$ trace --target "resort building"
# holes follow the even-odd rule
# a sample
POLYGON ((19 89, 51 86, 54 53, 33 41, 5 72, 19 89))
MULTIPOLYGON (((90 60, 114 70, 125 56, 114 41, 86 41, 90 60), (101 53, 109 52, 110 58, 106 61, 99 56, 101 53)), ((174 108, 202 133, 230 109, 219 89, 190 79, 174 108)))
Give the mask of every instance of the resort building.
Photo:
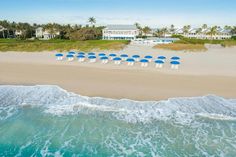
POLYGON ((179 35, 181 35, 188 38, 205 39, 219 40, 230 39, 232 36, 231 32, 229 31, 231 30, 226 30, 221 28, 217 28, 216 33, 214 35, 210 35, 209 32, 210 32, 210 28, 204 29, 203 28, 200 32, 199 29, 200 28, 193 28, 188 31, 188 33, 184 33, 184 29, 182 27, 181 29, 177 29, 174 34, 179 35))
POLYGON ((4 32, 6 29, 2 26, 0 24, 0 38, 5 38, 5 34, 4 32))
POLYGON ((61 34, 60 33, 59 31, 55 31, 55 33, 51 34, 53 33, 49 33, 49 31, 45 30, 41 27, 40 27, 36 29, 36 38, 47 40, 52 39, 61 34))
POLYGON ((132 40, 137 39, 135 38, 139 35, 139 31, 135 25, 108 25, 107 27, 103 29, 103 40, 132 40))

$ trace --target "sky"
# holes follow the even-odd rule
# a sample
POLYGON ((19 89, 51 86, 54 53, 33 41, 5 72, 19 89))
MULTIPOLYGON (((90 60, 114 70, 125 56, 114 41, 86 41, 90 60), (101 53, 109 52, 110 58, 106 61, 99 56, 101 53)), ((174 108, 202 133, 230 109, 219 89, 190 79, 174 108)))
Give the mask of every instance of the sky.
POLYGON ((54 22, 62 24, 88 24, 88 17, 96 17, 97 25, 118 24, 133 24, 137 22, 144 26, 159 27, 169 26, 173 24, 178 27, 189 24, 193 26, 200 26, 205 23, 209 25, 217 25, 221 26, 228 25, 236 25, 236 0, 1 0, 0 15, 0 20, 7 19, 5 20, 20 22, 39 23, 44 24, 42 23, 54 22))

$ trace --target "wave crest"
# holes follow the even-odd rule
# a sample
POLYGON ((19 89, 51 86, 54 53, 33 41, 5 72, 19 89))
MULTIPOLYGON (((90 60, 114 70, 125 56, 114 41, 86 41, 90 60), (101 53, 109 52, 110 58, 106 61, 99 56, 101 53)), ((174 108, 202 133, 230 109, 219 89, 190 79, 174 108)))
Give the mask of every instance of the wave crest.
POLYGON ((83 113, 90 114, 104 113, 104 112, 108 113, 111 117, 128 122, 133 123, 141 122, 146 123, 156 120, 173 120, 178 123, 188 124, 197 117, 209 117, 216 120, 236 120, 236 99, 232 99, 228 100, 218 96, 210 95, 201 97, 183 98, 173 98, 162 101, 136 101, 125 99, 118 100, 102 98, 93 98, 82 96, 72 93, 66 91, 57 86, 36 85, 38 86, 0 86, 0 119, 6 119, 17 113, 18 108, 26 105, 43 107, 45 113, 51 114, 59 116, 83 113))

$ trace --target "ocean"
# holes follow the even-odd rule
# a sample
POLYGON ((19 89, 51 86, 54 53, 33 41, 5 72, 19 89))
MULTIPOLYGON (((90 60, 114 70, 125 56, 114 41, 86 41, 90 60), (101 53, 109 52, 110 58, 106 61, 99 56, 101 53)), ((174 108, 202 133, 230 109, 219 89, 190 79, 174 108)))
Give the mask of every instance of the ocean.
POLYGON ((100 156, 124 157, 128 156, 133 157, 191 157, 189 156, 236 157, 236 99, 227 99, 214 95, 210 95, 199 97, 173 98, 161 101, 136 101, 124 99, 120 100, 101 98, 92 98, 68 92, 57 86, 6 86, 0 86, 0 156, 10 157, 13 156, 42 156, 89 157, 100 156))

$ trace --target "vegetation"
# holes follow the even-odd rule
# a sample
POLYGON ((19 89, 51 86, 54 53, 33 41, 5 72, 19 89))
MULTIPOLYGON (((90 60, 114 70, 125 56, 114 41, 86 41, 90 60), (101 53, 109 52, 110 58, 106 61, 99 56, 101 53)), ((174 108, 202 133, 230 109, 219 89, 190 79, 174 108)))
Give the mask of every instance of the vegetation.
POLYGON ((94 27, 95 22, 96 24, 96 19, 94 17, 90 17, 88 20, 88 21, 91 25, 92 26, 94 27))
POLYGON ((171 50, 180 51, 203 51, 207 50, 205 46, 201 44, 189 44, 177 43, 173 43, 171 44, 162 44, 154 46, 154 48, 158 48, 171 50))
POLYGON ((188 44, 203 44, 201 45, 208 44, 219 44, 224 47, 236 46, 236 40, 232 39, 224 40, 217 40, 201 39, 194 39, 186 38, 182 36, 177 35, 179 36, 174 35, 173 37, 177 37, 181 40, 175 42, 175 43, 188 44))
MULTIPOLYGON (((163 44, 155 46, 155 48, 159 48, 172 50, 185 51, 203 51, 207 50, 207 47, 206 49, 205 44, 219 44, 224 47, 227 47, 236 46, 236 37, 234 40, 234 38, 226 40, 217 40, 199 39, 194 39, 186 38, 180 35, 173 35, 172 37, 181 39, 175 42, 176 43, 167 44, 163 44)), ((214 34, 214 30, 211 30, 210 34, 214 34)))
POLYGON ((4 52, 7 51, 23 51, 27 52, 50 51, 55 51, 53 50, 60 51, 60 52, 73 50, 80 51, 102 50, 118 50, 123 49, 128 43, 129 45, 129 41, 120 40, 118 41, 95 40, 80 41, 70 40, 60 40, 62 39, 52 40, 43 41, 41 40, 28 40, 8 39, 0 39, 0 51, 4 52))
POLYGON ((90 28, 89 25, 82 27, 82 25, 74 25, 74 26, 67 24, 69 25, 62 25, 55 23, 50 23, 41 25, 39 24, 32 24, 32 25, 28 23, 20 23, 5 21, 7 20, 0 21, 0 38, 13 38, 22 39, 35 38, 36 30, 38 27, 42 27, 44 32, 45 31, 46 31, 53 36, 56 36, 57 39, 68 39, 75 40, 73 39, 80 40, 91 40, 101 38, 102 34, 101 31, 103 27, 95 27, 96 20, 94 17, 90 17, 87 21, 91 24, 90 28), (79 34, 79 33, 83 33, 84 34, 79 34))

